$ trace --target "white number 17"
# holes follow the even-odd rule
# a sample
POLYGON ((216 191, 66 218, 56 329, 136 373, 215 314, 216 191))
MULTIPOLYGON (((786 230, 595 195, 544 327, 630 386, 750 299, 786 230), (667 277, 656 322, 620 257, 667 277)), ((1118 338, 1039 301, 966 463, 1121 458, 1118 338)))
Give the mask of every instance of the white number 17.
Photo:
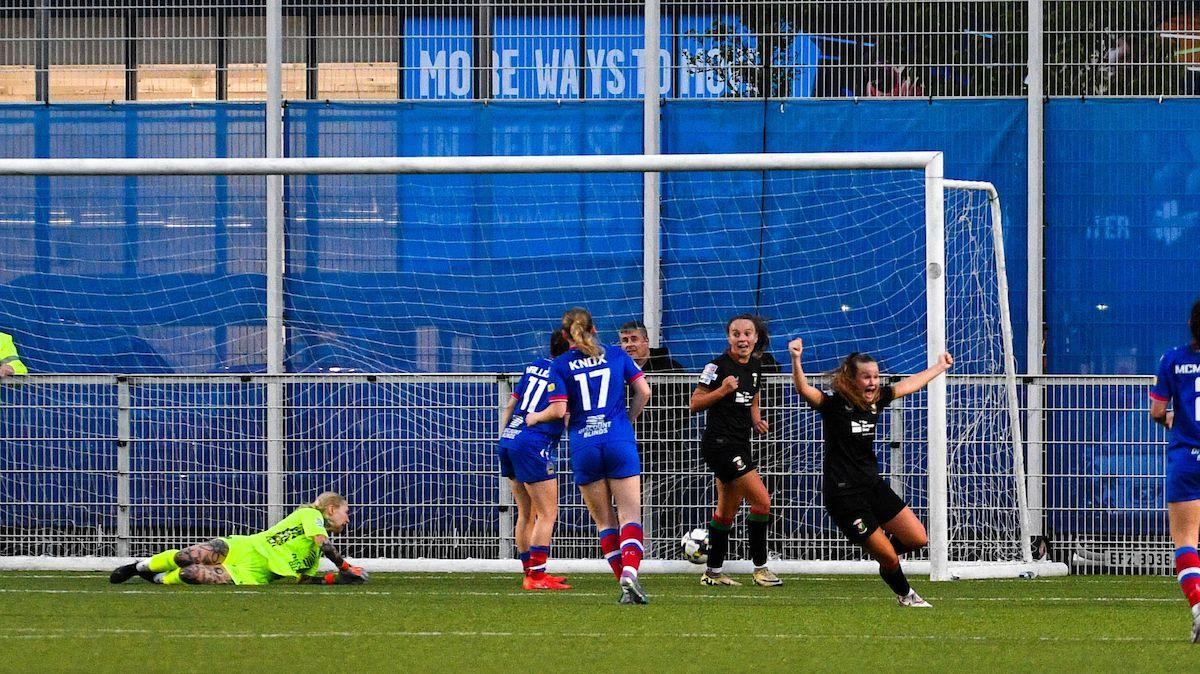
POLYGON ((596 378, 600 379, 600 387, 595 408, 602 408, 606 406, 609 387, 610 375, 610 371, 606 368, 586 373, 575 374, 574 379, 578 382, 582 397, 583 411, 589 411, 593 410, 592 397, 589 389, 588 378, 596 378))

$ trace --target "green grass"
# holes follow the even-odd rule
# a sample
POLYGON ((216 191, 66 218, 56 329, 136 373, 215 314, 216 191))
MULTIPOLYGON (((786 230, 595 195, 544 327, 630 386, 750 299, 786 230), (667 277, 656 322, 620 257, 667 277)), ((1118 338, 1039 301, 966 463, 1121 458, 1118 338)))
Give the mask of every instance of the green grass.
POLYGON ((522 593, 516 574, 379 574, 366 586, 309 587, 288 584, 257 588, 151 586, 135 578, 122 586, 109 585, 105 574, 0 573, 0 630, 5 670, 176 671, 307 671, 347 673, 366 671, 668 671, 713 672, 838 670, 843 671, 964 671, 994 674, 1010 671, 1196 671, 1200 650, 1187 642, 1190 614, 1172 578, 1102 577, 939 583, 916 577, 913 584, 934 606, 933 610, 901 609, 878 577, 786 577, 782 588, 704 588, 694 576, 644 576, 651 605, 618 606, 615 580, 599 575, 575 575, 572 592, 522 593))

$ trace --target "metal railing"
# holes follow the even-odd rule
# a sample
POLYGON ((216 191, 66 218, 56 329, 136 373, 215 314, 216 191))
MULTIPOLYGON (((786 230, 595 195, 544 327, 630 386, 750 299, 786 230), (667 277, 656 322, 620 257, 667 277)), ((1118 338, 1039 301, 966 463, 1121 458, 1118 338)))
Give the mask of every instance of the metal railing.
MULTIPOLYGON (((506 559, 512 555, 512 503, 498 475, 494 446, 500 406, 515 378, 507 375, 380 375, 285 375, 283 473, 273 476, 267 469, 266 388, 271 377, 262 375, 164 376, 29 376, 0 386, 0 490, 9 516, 0 531, 0 555, 103 556, 143 555, 188 541, 261 529, 267 525, 267 484, 281 480, 285 506, 296 506, 326 488, 345 492, 352 501, 351 529, 342 539, 349 554, 361 557, 506 559)), ((1044 434, 1027 452, 1041 454, 1044 471, 1030 475, 1032 515, 1043 527, 1054 557, 1084 572, 1170 573, 1170 550, 1163 507, 1165 436, 1145 415, 1146 377, 1047 377, 1025 381, 1043 390, 1044 434)), ((821 424, 792 391, 790 377, 771 375, 763 390, 764 412, 773 430, 755 443, 762 473, 773 495, 772 551, 789 560, 858 559, 859 553, 838 534, 820 506, 821 424)), ((673 558, 679 532, 705 522, 713 504, 712 479, 695 451, 702 425, 684 409, 693 378, 660 374, 651 381, 657 393, 639 426, 650 559, 673 558)), ((951 451, 951 514, 952 554, 966 560, 984 543, 971 528, 988 511, 1010 509, 1012 494, 978 495, 997 482, 988 466, 1003 466, 1003 450, 979 442, 951 451), (975 500, 955 499, 956 488, 975 500)), ((878 450, 884 473, 922 518, 926 518, 921 396, 913 396, 880 421, 878 450)), ((572 481, 564 447, 559 461, 562 510, 555 542, 557 558, 594 558, 594 534, 572 481)), ((950 377, 950 399, 970 380, 950 377)), ((741 538, 734 541, 734 555, 743 553, 741 538)))
MULTIPOLYGON (((351 2, 284 1, 282 94, 285 99, 345 100, 638 99, 644 3, 633 0, 581 0, 563 3, 534 0, 355 0, 351 2)), ((1025 95, 1029 3, 1022 0, 905 2, 804 0, 662 1, 663 95, 669 98, 1015 97, 1025 95)), ((265 3, 229 0, 22 0, 0 8, 0 101, 265 100, 265 3)), ((1044 0, 1046 94, 1050 96, 1188 96, 1200 90, 1200 12, 1187 0, 1044 0)))

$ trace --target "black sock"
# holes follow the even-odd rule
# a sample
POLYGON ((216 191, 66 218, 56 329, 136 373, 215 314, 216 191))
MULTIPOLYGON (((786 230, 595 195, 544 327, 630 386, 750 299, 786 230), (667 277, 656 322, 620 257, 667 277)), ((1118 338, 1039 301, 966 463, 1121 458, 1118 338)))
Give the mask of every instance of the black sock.
POLYGON ((718 569, 722 567, 727 553, 729 534, 732 526, 717 522, 715 518, 708 524, 709 538, 709 551, 707 564, 707 568, 718 569))
POLYGON ((885 570, 881 565, 879 571, 881 578, 885 581, 895 594, 899 596, 905 596, 911 591, 911 587, 900 565, 891 570, 885 570))
POLYGON ((769 514, 760 514, 750 513, 747 518, 749 544, 752 560, 755 567, 763 567, 767 561, 767 537, 771 519, 769 514))

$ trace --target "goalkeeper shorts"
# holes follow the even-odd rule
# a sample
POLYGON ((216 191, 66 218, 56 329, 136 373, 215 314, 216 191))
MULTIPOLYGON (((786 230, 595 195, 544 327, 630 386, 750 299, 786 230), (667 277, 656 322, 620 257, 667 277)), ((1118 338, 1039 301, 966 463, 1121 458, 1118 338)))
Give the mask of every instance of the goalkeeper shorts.
POLYGON ((268 560, 254 547, 251 538, 246 536, 233 536, 222 539, 229 545, 229 553, 222 564, 226 569, 235 585, 266 585, 276 578, 269 568, 268 560))

